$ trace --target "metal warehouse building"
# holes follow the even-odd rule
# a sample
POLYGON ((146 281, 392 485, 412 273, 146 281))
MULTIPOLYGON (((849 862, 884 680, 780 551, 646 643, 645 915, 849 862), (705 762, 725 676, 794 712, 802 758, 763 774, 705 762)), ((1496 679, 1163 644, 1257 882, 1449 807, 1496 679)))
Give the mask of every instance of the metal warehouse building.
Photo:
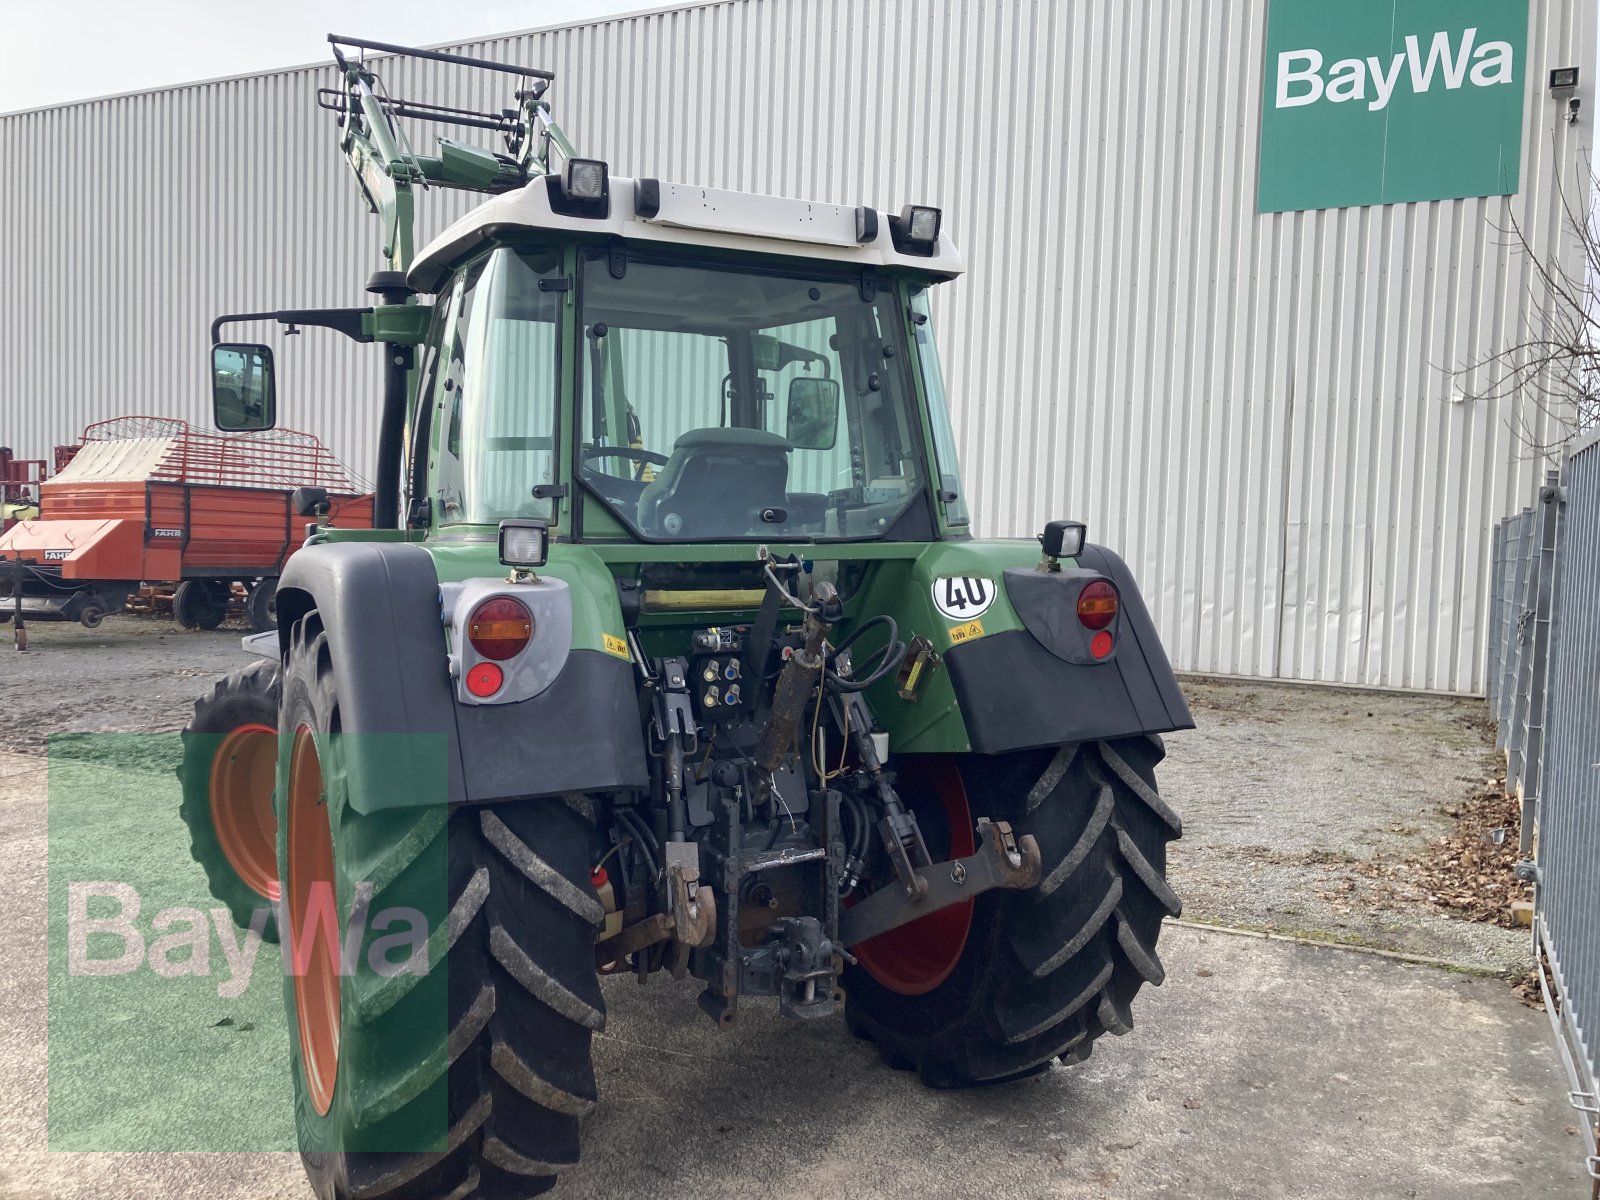
MULTIPOLYGON (((1595 0, 768 0, 722 0, 451 47, 555 70, 554 112, 582 153, 607 159, 615 172, 894 209, 908 202, 939 204, 971 270, 939 298, 937 315, 969 497, 982 535, 1029 535, 1049 517, 1077 517, 1129 559, 1180 669, 1412 689, 1482 691, 1490 525, 1526 502, 1545 467, 1510 430, 1516 399, 1475 399, 1446 373, 1546 324, 1530 286, 1532 265, 1502 231, 1516 220, 1541 258, 1582 262, 1561 206, 1587 207, 1595 0), (1577 90, 1551 91, 1552 68, 1585 65, 1577 90)), ((379 224, 362 209, 315 89, 333 83, 332 66, 317 65, 0 116, 0 247, 11 295, 0 331, 0 442, 39 458, 95 420, 130 413, 208 420, 207 323, 218 312, 361 303, 360 281, 379 264, 379 224)), ((379 391, 371 354, 313 330, 279 351, 283 422, 318 433, 357 470, 370 473, 379 391)), ((382 72, 393 93, 483 104, 450 67, 409 61, 382 72)), ((460 198, 434 193, 419 202, 431 230, 463 211, 460 198)))

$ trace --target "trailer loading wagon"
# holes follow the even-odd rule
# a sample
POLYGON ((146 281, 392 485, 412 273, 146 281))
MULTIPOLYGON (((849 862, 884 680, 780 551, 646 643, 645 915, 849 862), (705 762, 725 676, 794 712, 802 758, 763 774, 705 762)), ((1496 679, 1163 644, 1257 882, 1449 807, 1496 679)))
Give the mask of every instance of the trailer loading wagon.
POLYGON ((174 581, 173 616, 188 628, 214 628, 225 618, 235 583, 246 587, 246 613, 257 631, 274 627, 273 598, 281 565, 303 539, 305 523, 293 499, 296 488, 325 488, 331 521, 340 526, 370 526, 373 500, 364 485, 315 436, 286 429, 226 436, 193 429, 184 421, 169 418, 123 417, 88 426, 81 449, 66 467, 39 486, 40 518, 19 521, 0 536, 0 594, 4 620, 20 608, 26 619, 77 621, 93 629, 107 613, 118 611, 142 581, 174 581))

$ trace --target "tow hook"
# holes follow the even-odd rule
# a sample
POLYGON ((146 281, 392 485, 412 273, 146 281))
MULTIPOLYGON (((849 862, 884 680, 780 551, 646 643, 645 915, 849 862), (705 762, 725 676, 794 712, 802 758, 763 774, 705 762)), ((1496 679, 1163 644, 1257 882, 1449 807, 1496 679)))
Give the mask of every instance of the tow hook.
POLYGON ((925 886, 912 895, 900 887, 882 887, 840 915, 840 942, 849 947, 936 911, 994 889, 1027 890, 1037 886, 1041 877, 1041 854, 1033 835, 1016 836, 1008 822, 994 822, 982 817, 977 821, 978 850, 968 857, 931 865, 916 873, 925 886))

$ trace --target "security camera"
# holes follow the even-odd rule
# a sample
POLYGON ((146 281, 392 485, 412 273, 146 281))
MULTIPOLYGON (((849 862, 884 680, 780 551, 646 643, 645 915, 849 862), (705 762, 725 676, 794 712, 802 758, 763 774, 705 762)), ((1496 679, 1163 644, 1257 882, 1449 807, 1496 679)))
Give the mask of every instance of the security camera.
POLYGON ((1577 97, 1573 97, 1568 100, 1566 120, 1570 125, 1578 122, 1582 101, 1577 97))

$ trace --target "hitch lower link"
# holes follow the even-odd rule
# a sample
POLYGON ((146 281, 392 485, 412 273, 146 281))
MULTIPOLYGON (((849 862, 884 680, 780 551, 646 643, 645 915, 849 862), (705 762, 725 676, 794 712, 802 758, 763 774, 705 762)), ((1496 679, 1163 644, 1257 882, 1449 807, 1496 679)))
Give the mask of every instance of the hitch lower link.
POLYGON ((897 886, 884 886, 840 914, 840 942, 850 946, 992 889, 1026 890, 1037 886, 1041 877, 1041 854, 1033 835, 1015 836, 1009 822, 977 821, 978 850, 969 856, 920 868, 916 876, 925 886, 914 890, 897 886))
POLYGON ((685 978, 689 949, 709 946, 715 935, 717 910, 712 888, 699 883, 698 845, 690 842, 668 842, 665 847, 665 866, 662 880, 665 892, 665 910, 636 923, 600 945, 605 957, 602 965, 617 963, 638 951, 669 939, 674 942, 671 972, 675 979, 685 978))

